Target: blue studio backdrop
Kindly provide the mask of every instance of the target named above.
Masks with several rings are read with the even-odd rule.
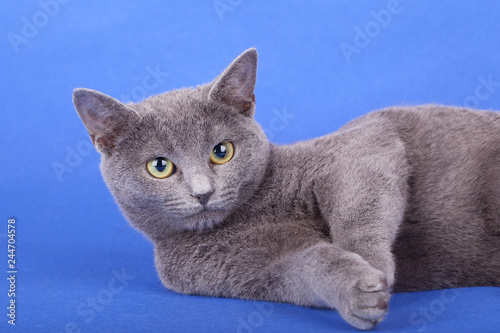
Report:
[[[434,103],[500,110],[500,1],[434,1],[388,0],[284,1],[215,0],[201,1],[110,1],[43,0],[3,2],[0,14],[1,104],[1,172],[0,269],[0,332],[356,332],[336,312],[282,304],[180,295],[163,288],[155,272],[151,243],[126,224],[99,174],[99,158],[71,103],[72,90],[77,87],[94,88],[128,103],[171,89],[211,82],[239,53],[252,46],[259,50],[256,118],[274,143],[289,143],[333,132],[348,121],[374,109],[390,106]],[[498,332],[500,328],[500,289],[481,287],[393,295],[389,314],[375,331],[400,332]]]

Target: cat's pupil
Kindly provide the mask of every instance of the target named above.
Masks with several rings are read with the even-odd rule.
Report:
[[[155,158],[157,159],[153,162],[153,166],[160,172],[163,172],[165,170],[167,163],[165,159],[161,158]]]
[[[224,158],[226,155],[226,147],[224,145],[220,144],[218,144],[214,149],[214,153],[217,157],[222,158]]]

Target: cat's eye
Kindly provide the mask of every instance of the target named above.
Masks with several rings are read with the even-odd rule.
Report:
[[[172,161],[166,158],[162,157],[158,157],[148,161],[146,166],[148,171],[153,177],[161,179],[168,177],[174,173],[176,169]]]
[[[228,141],[224,141],[216,145],[213,149],[210,155],[210,159],[212,163],[220,165],[229,162],[233,156],[234,152],[234,147],[232,143]]]

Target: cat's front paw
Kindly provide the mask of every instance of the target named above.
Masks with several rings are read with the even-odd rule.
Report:
[[[370,270],[364,270],[361,275],[355,278],[353,283],[345,292],[341,298],[341,301],[337,308],[342,317],[353,326],[362,330],[367,330],[371,329],[380,322],[388,311],[388,305],[390,297],[389,288],[386,278],[382,272],[370,267]]]

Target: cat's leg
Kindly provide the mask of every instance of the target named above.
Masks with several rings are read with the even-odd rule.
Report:
[[[317,180],[314,191],[320,209],[323,216],[328,222],[333,243],[348,251],[354,252],[362,257],[371,265],[385,273],[389,284],[392,288],[395,277],[395,264],[391,248],[403,219],[408,195],[407,185],[408,173],[404,151],[399,144],[394,144],[390,151],[376,154],[366,152],[365,157],[361,147],[353,150],[359,152],[361,156],[346,156],[338,162],[332,172],[321,175]],[[376,151],[376,148],[368,148],[368,150]]]
[[[259,240],[265,238],[268,246],[262,247],[255,242],[253,247],[246,244],[244,252],[239,246],[231,249],[214,245],[202,250],[200,246],[191,254],[186,243],[176,247],[157,244],[156,251],[156,262],[161,280],[169,288],[182,293],[291,303],[299,305],[337,309],[342,317],[350,324],[360,329],[372,329],[386,314],[390,295],[384,273],[374,268],[358,255],[344,250],[332,244],[305,234],[307,231],[297,234],[296,230],[292,230],[281,239],[275,239],[284,235],[263,232],[258,235]],[[312,245],[303,247],[304,242]],[[274,244],[269,242],[275,238]]]
[[[296,254],[284,262],[285,267],[283,269],[286,288],[284,297],[297,304],[312,306],[324,306],[337,309],[342,317],[349,323],[359,329],[367,330],[372,328],[380,322],[387,312],[390,295],[388,284],[384,273],[374,268],[360,256],[354,253],[346,251],[334,245],[326,243],[322,243],[313,246]]]

